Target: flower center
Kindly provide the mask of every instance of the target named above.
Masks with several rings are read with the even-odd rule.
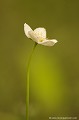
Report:
[[[39,42],[43,42],[44,40],[44,38],[39,37]]]
[[[43,42],[45,40],[43,39],[39,39],[39,42]]]

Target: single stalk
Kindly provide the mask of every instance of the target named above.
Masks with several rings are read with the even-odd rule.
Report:
[[[37,44],[35,41],[32,51],[32,52],[29,58],[27,69],[27,75],[26,88],[26,120],[29,120],[29,78],[30,66],[31,61],[33,53],[34,53],[35,48]]]

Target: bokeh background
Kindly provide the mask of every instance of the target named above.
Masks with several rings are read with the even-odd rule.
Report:
[[[55,46],[51,47],[47,47],[39,45],[37,46],[33,56],[31,64],[30,77],[30,120],[48,120],[49,118],[54,116],[79,117],[79,0],[0,0],[0,120],[26,120],[26,98],[27,100],[26,91],[26,75],[28,59],[32,49],[34,42],[28,39],[25,35],[23,29],[23,25],[25,22],[31,26],[34,29],[38,27],[45,27],[47,31],[48,38],[56,38],[59,42]]]

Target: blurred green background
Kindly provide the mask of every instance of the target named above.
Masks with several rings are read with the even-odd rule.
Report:
[[[48,38],[56,38],[59,42],[55,46],[51,47],[47,47],[39,45],[37,46],[33,56],[31,64],[30,79],[30,120],[48,120],[50,116],[52,117],[54,116],[79,117],[79,0],[1,0],[0,3],[0,120],[26,120],[26,93],[26,78],[27,64],[30,53],[33,46],[34,42],[28,39],[25,35],[23,29],[23,25],[25,22],[31,26],[34,29],[38,27],[45,27],[47,31]]]

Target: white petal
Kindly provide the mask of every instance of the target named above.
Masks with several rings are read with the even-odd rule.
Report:
[[[38,43],[39,38],[37,37],[33,30],[32,30],[28,32],[29,35],[32,40]]]
[[[36,28],[34,31],[36,35],[40,38],[46,38],[46,32],[45,28]]]
[[[29,39],[30,37],[28,33],[28,32],[32,30],[29,25],[25,23],[24,26],[24,30],[25,34]]]
[[[53,39],[51,40],[45,40],[42,42],[38,42],[38,44],[41,44],[45,46],[52,46],[59,41],[55,40],[57,39]]]

